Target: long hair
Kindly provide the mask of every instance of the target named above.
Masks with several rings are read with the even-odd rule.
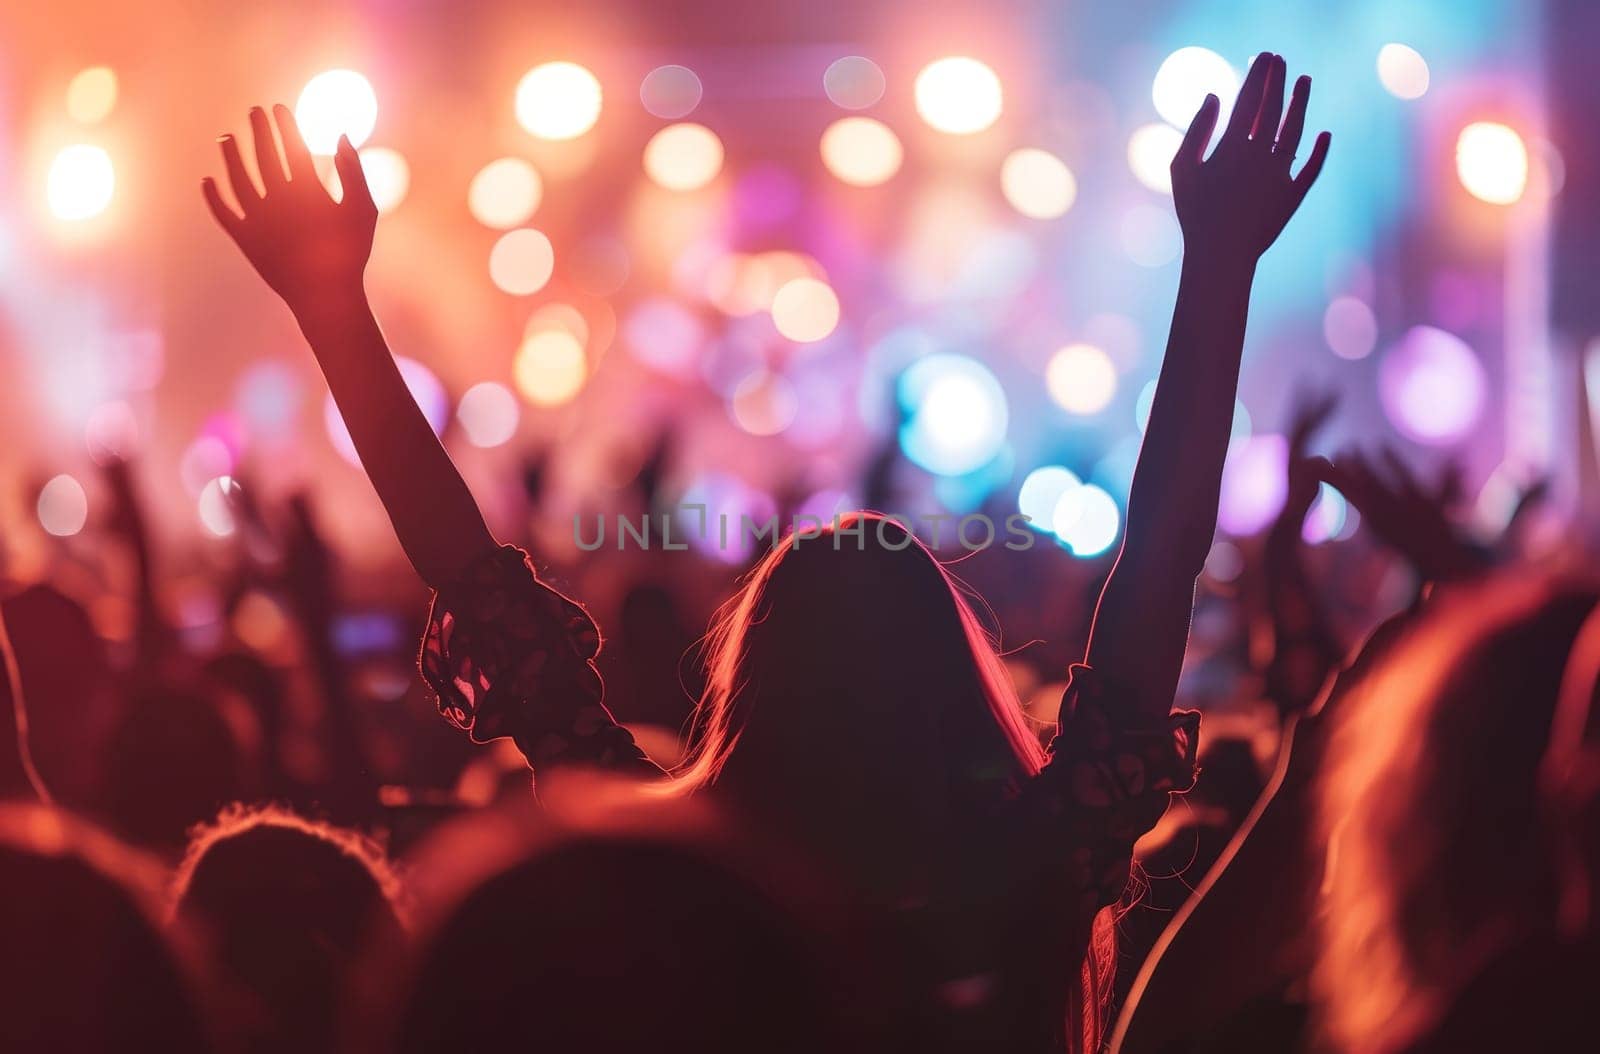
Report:
[[[1600,596],[1592,582],[1500,579],[1433,601],[1434,607],[1344,701],[1337,712],[1316,794],[1320,837],[1329,845],[1318,959],[1312,978],[1321,1027],[1335,1050],[1376,1054],[1400,1049],[1430,1026],[1463,983],[1522,932],[1554,912],[1555,884],[1541,828],[1538,778],[1566,660],[1580,628]]]

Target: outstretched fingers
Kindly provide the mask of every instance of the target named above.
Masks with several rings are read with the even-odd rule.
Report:
[[[1298,175],[1294,176],[1292,182],[1294,187],[1296,203],[1304,197],[1319,176],[1328,153],[1331,142],[1331,133],[1323,131],[1318,136],[1310,156]]]
[[[1262,52],[1254,61],[1240,90],[1223,137],[1223,145],[1241,144],[1248,139],[1253,129],[1265,91],[1267,76],[1275,57],[1271,52]]]
[[[241,211],[247,215],[260,203],[260,194],[250,176],[234,136],[226,133],[218,140],[230,186]]]
[[[317,177],[312,156],[299,130],[292,112],[281,103],[273,106],[273,115],[282,143],[290,180],[316,184]]]
[[[252,107],[249,117],[252,130],[257,163],[264,191],[267,195],[286,186],[287,177],[280,160],[279,152],[267,114],[261,107]]]
[[[342,203],[364,211],[376,212],[376,206],[370,192],[358,153],[346,136],[341,135],[335,155],[335,163],[342,189]]]
[[[226,204],[214,179],[207,177],[202,180],[201,188],[203,196],[215,220],[233,240],[238,241],[242,231],[244,220]]]
[[[1204,159],[1204,154],[1215,128],[1220,110],[1220,101],[1216,95],[1208,94],[1194,117],[1172,162],[1172,168],[1176,170],[1200,164]]]
[[[1288,110],[1278,135],[1274,153],[1285,169],[1291,166],[1299,147],[1303,132],[1311,85],[1311,77],[1302,75],[1297,80],[1291,96]]]
[[[1274,55],[1268,65],[1261,103],[1252,128],[1252,142],[1262,149],[1269,151],[1273,148],[1283,111],[1286,63],[1282,56]]]

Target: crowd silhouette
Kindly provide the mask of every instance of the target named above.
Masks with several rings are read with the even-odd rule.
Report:
[[[1425,485],[1393,453],[1314,456],[1317,432],[1338,410],[1331,394],[1306,395],[1289,427],[1287,502],[1229,591],[1206,585],[1255,271],[1322,171],[1331,137],[1304,138],[1312,84],[1270,52],[1254,61],[1226,123],[1214,95],[1197,112],[1170,169],[1185,252],[1172,327],[1130,493],[1123,542],[1105,582],[1061,582],[1052,552],[1013,553],[1025,585],[984,600],[937,550],[885,515],[857,512],[759,551],[700,636],[693,622],[705,587],[632,573],[619,584],[499,540],[406,387],[362,286],[378,215],[350,141],[334,156],[342,194],[328,193],[288,108],[250,110],[250,142],[220,137],[225,179],[202,182],[211,214],[300,325],[404,551],[431,597],[417,663],[427,695],[384,683],[352,657],[383,646],[385,622],[344,619],[338,557],[322,539],[309,497],[261,508],[247,482],[229,496],[243,539],[227,603],[270,594],[292,627],[289,663],[237,639],[195,643],[166,618],[134,464],[106,469],[115,509],[105,534],[133,568],[134,632],[112,649],[69,594],[39,583],[9,592],[0,611],[8,733],[0,744],[0,1049],[20,1051],[920,1051],[1467,1051],[1545,1049],[1570,1039],[1595,970],[1596,752],[1591,714],[1600,674],[1600,584],[1575,550],[1530,557],[1519,526],[1545,496],[1531,486],[1499,538],[1472,538],[1457,519],[1458,478]],[[1302,523],[1322,486],[1338,489],[1390,552],[1335,569],[1301,542]],[[1233,649],[1251,672],[1197,710],[1174,709],[1184,668]],[[1000,621],[1055,626],[1054,643],[1024,654],[1002,647]],[[1403,569],[1408,593],[1386,611],[1373,601],[1380,557]],[[895,464],[884,455],[863,471],[867,494],[885,494]],[[618,634],[606,647],[589,603],[611,609]],[[659,473],[636,481],[647,508]],[[523,481],[537,507],[541,468]]]

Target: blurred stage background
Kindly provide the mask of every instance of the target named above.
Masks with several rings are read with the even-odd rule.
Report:
[[[179,623],[202,635],[224,617],[204,575],[241,544],[222,480],[236,478],[266,497],[309,488],[329,537],[355,568],[376,572],[400,561],[381,509],[355,465],[291,318],[211,223],[197,192],[201,175],[220,174],[214,137],[245,130],[248,105],[285,101],[317,146],[349,130],[385,208],[367,284],[393,345],[498,531],[570,561],[573,514],[628,512],[640,470],[657,473],[656,499],[755,515],[853,507],[884,444],[899,443],[890,507],[912,513],[1025,510],[1096,578],[1112,549],[1176,287],[1180,241],[1163,179],[1181,130],[1208,90],[1228,98],[1254,53],[1272,48],[1315,81],[1309,124],[1334,132],[1333,156],[1306,209],[1261,267],[1213,573],[1221,584],[1281,501],[1284,422],[1298,389],[1329,385],[1343,394],[1330,445],[1391,443],[1422,466],[1459,458],[1480,523],[1504,520],[1520,484],[1549,473],[1570,508],[1583,344],[1597,331],[1582,265],[1596,225],[1592,148],[1552,130],[1566,122],[1592,135],[1596,83],[1580,50],[1597,18],[1583,3],[1515,0],[1165,0],[951,3],[423,3],[9,3],[0,24],[0,410],[5,424],[0,520],[13,579],[96,563],[94,528],[105,498],[95,461],[131,457],[158,525]],[[1307,522],[1308,541],[1359,545],[1360,526],[1330,491]],[[369,574],[349,591],[381,598],[397,579]],[[115,638],[120,610],[110,605],[96,619]],[[705,553],[732,569],[747,553]]]

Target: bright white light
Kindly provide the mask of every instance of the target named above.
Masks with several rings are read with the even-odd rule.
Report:
[[[833,332],[840,318],[840,306],[836,295],[827,283],[815,278],[803,277],[791,280],[778,289],[772,300],[772,315],[775,326],[784,338],[800,343],[816,342],[823,339]]]
[[[552,328],[526,337],[514,362],[513,377],[519,392],[534,406],[553,407],[567,403],[580,392],[587,380],[588,368],[582,344],[570,332]]]
[[[1115,544],[1120,528],[1120,509],[1111,495],[1097,485],[1085,484],[1063,494],[1052,517],[1053,531],[1077,558],[1089,558],[1099,555]]]
[[[489,268],[492,281],[500,290],[513,295],[530,295],[545,286],[553,273],[554,255],[550,240],[541,232],[531,228],[522,228],[505,233],[491,249]]]
[[[504,230],[524,224],[537,211],[542,199],[542,180],[534,165],[520,158],[506,157],[491,161],[476,173],[468,187],[468,208],[476,220],[491,228]]]
[[[1127,154],[1130,168],[1140,183],[1153,190],[1164,193],[1171,193],[1170,166],[1182,142],[1182,133],[1166,124],[1149,124],[1136,129],[1129,139]]]
[[[644,169],[652,180],[666,189],[681,191],[695,190],[709,184],[721,170],[724,158],[724,150],[721,140],[708,127],[698,124],[687,122],[667,126],[655,134],[646,145],[643,158]]]
[[[1529,173],[1529,160],[1526,145],[1518,133],[1507,125],[1491,122],[1475,122],[1462,129],[1457,142],[1456,163],[1458,177],[1465,188],[1475,197],[1493,204],[1509,205],[1520,199],[1526,189]]]
[[[1051,219],[1065,214],[1075,201],[1077,190],[1076,180],[1068,166],[1055,155],[1038,148],[1023,148],[1012,152],[1002,163],[1000,176],[1002,191],[1008,202],[1022,214],[1034,219]]]
[[[572,62],[558,61],[541,65],[528,72],[518,84],[515,93],[515,113],[521,126],[536,137],[549,140],[566,140],[578,137],[591,129],[598,119],[602,105],[602,90],[599,81],[589,70]]]
[[[516,397],[508,387],[495,382],[482,382],[471,387],[462,395],[457,408],[457,418],[469,442],[480,448],[490,448],[502,445],[514,436],[518,427],[519,411]]]
[[[409,166],[405,159],[398,151],[384,147],[369,147],[358,151],[362,169],[375,204],[381,214],[390,212],[402,202],[409,188],[410,176]]]
[[[1046,385],[1052,399],[1067,412],[1082,415],[1096,414],[1108,405],[1116,391],[1117,377],[1115,368],[1105,351],[1087,344],[1074,344],[1061,349],[1052,356],[1046,368]]]
[[[203,526],[214,536],[225,537],[232,535],[236,527],[228,496],[235,484],[231,478],[224,476],[209,481],[202,490],[197,503],[198,516]]]
[[[118,84],[115,72],[107,66],[97,66],[81,70],[70,82],[67,93],[67,112],[73,120],[83,124],[95,124],[105,119],[113,110],[118,96]]]
[[[831,173],[845,183],[858,186],[874,186],[885,182],[897,173],[903,160],[903,149],[899,140],[888,126],[870,117],[844,117],[828,127],[821,137],[820,150],[825,165]]]
[[[1409,100],[1420,98],[1428,89],[1430,82],[1430,70],[1424,58],[1413,48],[1399,43],[1388,43],[1381,48],[1377,56],[1376,67],[1380,82],[1389,93],[1399,98]]]
[[[1159,67],[1152,85],[1152,99],[1159,116],[1177,129],[1186,129],[1208,94],[1216,94],[1221,102],[1221,114],[1229,114],[1240,84],[1238,73],[1224,58],[1215,52],[1203,47],[1185,47],[1169,55]]]
[[[901,445],[909,460],[938,475],[960,475],[976,470],[994,458],[1004,445],[1009,413],[1004,391],[992,373],[978,361],[955,354],[934,354],[914,362],[901,377],[898,396],[909,417],[901,432]]]
[[[333,155],[341,135],[347,136],[352,145],[359,148],[372,134],[377,121],[378,101],[371,84],[362,74],[347,69],[336,69],[319,74],[311,79],[302,90],[294,110],[296,123],[309,149],[315,154]]]
[[[954,56],[939,59],[924,67],[915,80],[914,91],[916,109],[925,122],[936,130],[952,134],[972,134],[987,128],[997,120],[1002,110],[1003,94],[1000,80],[990,67],[972,57]]]
[[[109,155],[98,146],[82,144],[64,148],[51,163],[47,178],[47,199],[50,210],[57,218],[69,221],[87,220],[104,211],[111,201],[115,186],[115,170]]]
[[[81,531],[87,520],[88,508],[85,491],[74,477],[62,473],[54,477],[45,484],[38,497],[36,511],[41,525],[46,532],[56,537],[66,537],[74,535]]]
[[[1061,466],[1052,465],[1040,467],[1029,473],[1025,478],[1018,492],[1018,511],[1029,518],[1030,527],[1047,533],[1054,533],[1053,515],[1062,497],[1070,491],[1081,486],[1081,480],[1069,470]]]

